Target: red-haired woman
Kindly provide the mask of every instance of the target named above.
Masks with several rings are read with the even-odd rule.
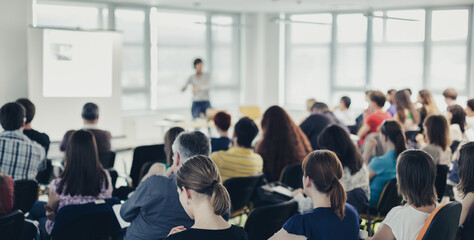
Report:
[[[286,111],[282,108],[278,106],[273,106],[265,111],[261,124],[262,126],[263,138],[257,145],[256,150],[262,157],[264,162],[263,171],[265,176],[270,182],[278,180],[283,169],[287,165],[293,163],[302,162],[306,155],[312,151],[312,150],[309,140],[299,127],[295,124]]]

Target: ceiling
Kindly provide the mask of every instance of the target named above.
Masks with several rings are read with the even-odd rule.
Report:
[[[326,11],[336,11],[377,9],[400,8],[425,7],[447,6],[460,5],[467,5],[474,4],[474,0],[62,0],[60,1],[95,2],[101,2],[137,5],[146,5],[183,8],[190,9],[212,10],[219,11],[246,12],[293,12]]]

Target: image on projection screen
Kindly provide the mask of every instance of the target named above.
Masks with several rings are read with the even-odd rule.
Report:
[[[111,97],[112,93],[112,84],[113,38],[107,32],[89,32],[48,29],[44,30],[43,49],[43,97]]]

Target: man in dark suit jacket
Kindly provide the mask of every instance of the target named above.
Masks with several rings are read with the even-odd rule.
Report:
[[[42,145],[45,150],[46,155],[46,157],[48,152],[50,144],[50,140],[48,135],[46,134],[33,129],[31,125],[31,123],[35,115],[36,110],[34,105],[29,99],[25,98],[21,98],[16,100],[16,102],[23,106],[25,108],[26,114],[26,118],[25,125],[23,129],[23,133],[29,138],[34,141],[35,141],[41,145]]]
[[[97,124],[99,116],[99,109],[97,105],[93,103],[86,103],[83,108],[82,113],[82,117],[84,121],[83,129],[90,131],[95,137],[96,142],[99,153],[107,152],[111,150],[111,133],[107,131],[98,129]],[[64,136],[62,141],[60,145],[60,151],[66,151],[68,142],[71,135],[75,130],[69,130]]]

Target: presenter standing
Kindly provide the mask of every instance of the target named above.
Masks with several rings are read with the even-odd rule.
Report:
[[[206,114],[206,110],[211,107],[209,96],[209,92],[211,87],[211,83],[210,74],[202,72],[202,66],[203,64],[201,59],[198,58],[194,60],[194,68],[196,69],[196,73],[190,76],[185,85],[183,86],[182,91],[184,92],[190,84],[192,85],[193,97],[192,109],[191,110],[193,119],[199,118],[201,115],[201,113]]]

